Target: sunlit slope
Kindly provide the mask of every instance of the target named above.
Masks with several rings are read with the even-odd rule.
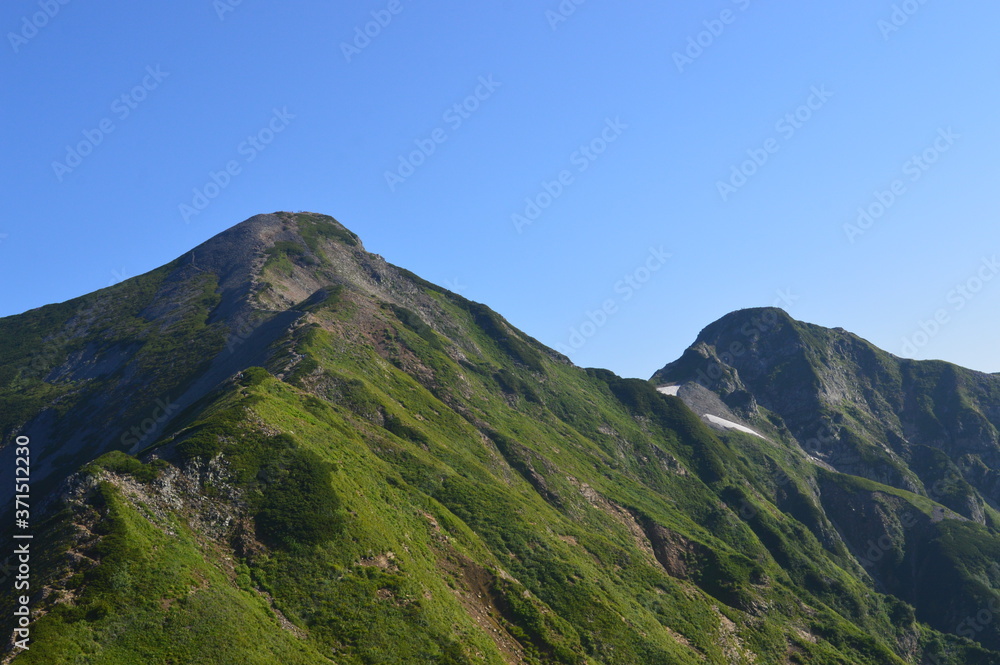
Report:
[[[679,663],[992,663],[1000,655],[918,622],[910,599],[894,597],[866,571],[855,541],[870,537],[852,511],[878,511],[892,534],[892,515],[920,542],[993,542],[931,498],[817,466],[790,438],[714,432],[678,398],[657,393],[652,383],[580,368],[516,330],[490,309],[434,286],[365,252],[355,236],[328,217],[284,214],[269,215],[236,240],[214,239],[199,266],[218,282],[193,309],[220,338],[216,349],[184,351],[197,336],[178,329],[177,364],[202,368],[168,382],[179,406],[139,448],[109,437],[84,448],[52,474],[66,476],[43,530],[47,555],[37,563],[48,590],[35,596],[34,645],[13,663]],[[69,350],[36,385],[38,403],[69,425],[74,414],[44,400],[47,385],[81,401],[97,380],[143,382],[135,359],[110,340],[129,372],[82,378],[58,369],[78,363]],[[164,330],[159,313],[147,304],[136,318]],[[170,311],[162,284],[149,297]],[[965,555],[942,544],[941,557]],[[52,321],[50,337],[69,324]]]

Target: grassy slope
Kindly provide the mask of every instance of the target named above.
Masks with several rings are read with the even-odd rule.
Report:
[[[309,307],[314,325],[300,329],[275,356],[274,373],[293,352],[302,357],[283,381],[255,368],[194,409],[152,452],[166,459],[143,464],[112,454],[85,470],[81,496],[48,528],[51,540],[100,564],[48,562],[53,587],[69,600],[36,622],[36,647],[13,662],[86,663],[177,662],[404,663],[538,662],[569,663],[914,663],[933,652],[941,663],[995,663],[996,657],[918,624],[909,605],[876,593],[815,499],[814,486],[825,479],[786,447],[738,434],[718,438],[676,399],[657,394],[649,384],[558,363],[487,309],[426,285],[427,292],[454,327],[446,339],[404,306],[337,289]],[[931,513],[931,501],[875,484],[845,479],[851,490],[891,493],[898,510]],[[282,246],[268,270],[293,272],[298,251]],[[199,488],[180,505],[167,499],[183,474]],[[96,537],[80,539],[72,524],[85,524]],[[951,553],[968,541],[952,537],[942,549]],[[229,527],[205,528],[206,514]],[[959,528],[945,520],[942,539]]]
[[[442,300],[483,353],[461,365],[444,352],[451,343],[386,307],[382,355],[373,346],[344,348],[345,340],[317,326],[301,332],[295,349],[309,360],[285,383],[255,370],[223,394],[173,440],[177,463],[196,463],[221,449],[266,550],[248,556],[241,574],[174,516],[174,539],[141,517],[113,484],[101,484],[89,502],[103,513],[110,557],[84,576],[78,608],[51,613],[38,623],[39,639],[53,653],[20,657],[16,662],[50,662],[92,649],[89,662],[129,662],[127,653],[194,663],[278,658],[301,662],[369,663],[430,662],[500,662],[515,649],[529,662],[659,663],[746,662],[753,651],[758,663],[905,663],[892,650],[929,632],[914,625],[906,607],[865,588],[844,552],[826,550],[802,523],[777,507],[778,493],[809,520],[808,470],[768,443],[737,436],[720,441],[675,399],[657,395],[647,384],[545,361],[520,339],[492,339],[462,303]],[[301,453],[322,469],[336,495],[325,505],[309,505],[281,475],[317,482],[293,463]],[[289,520],[264,520],[268,510],[289,510],[302,511],[305,524],[335,515],[321,535],[283,529]],[[283,614],[309,634],[304,641],[279,628],[257,589],[268,591]],[[224,640],[237,613],[246,615],[259,632],[253,640]],[[776,488],[760,481],[762,465],[788,465],[789,481]],[[179,642],[162,629],[197,623],[203,631]],[[428,368],[420,382],[398,365]],[[202,651],[203,645],[220,642],[230,655]],[[478,626],[468,608],[479,606],[484,611]],[[221,612],[223,601],[241,609]],[[178,598],[164,611],[163,599]]]
[[[300,664],[327,662],[313,649],[281,629],[261,596],[240,590],[226,574],[224,560],[173,514],[163,521],[125,501],[113,484],[98,483],[88,507],[102,514],[95,527],[101,538],[86,554],[100,560],[100,565],[65,581],[63,585],[80,589],[76,602],[59,604],[35,625],[31,649],[16,658],[16,663],[99,663],[111,665],[146,665],[150,663],[250,663],[262,665],[277,662]]]

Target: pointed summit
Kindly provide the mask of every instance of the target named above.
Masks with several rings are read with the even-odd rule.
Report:
[[[940,362],[900,359],[842,328],[831,329],[794,320],[780,309],[765,308],[736,311],[707,326],[680,358],[653,374],[652,382],[668,386],[695,409],[695,399],[709,403],[698,391],[708,391],[741,420],[777,437],[792,441],[805,453],[839,471],[864,477],[920,494],[937,481],[941,469],[914,462],[915,455],[922,460],[933,458],[930,450],[942,451],[954,460],[967,453],[970,446],[1000,446],[1000,417],[992,404],[1000,388],[998,377]],[[982,507],[965,492],[948,505],[971,517],[982,516]],[[983,485],[981,491],[1000,497],[991,486]]]
[[[33,471],[37,481],[59,482],[65,460],[85,461],[113,448],[136,453],[153,443],[182,413],[239,372],[261,365],[280,377],[297,365],[296,334],[302,328],[321,325],[346,336],[385,330],[385,307],[434,340],[432,329],[457,339],[464,352],[474,357],[480,352],[431,292],[476,315],[474,321],[521,361],[537,364],[542,353],[556,359],[559,355],[517,332],[491,310],[435,286],[365,250],[360,238],[332,217],[315,213],[280,212],[256,215],[220,233],[164,266],[92,294],[0,320],[0,337],[12,341],[0,379],[11,379],[19,408],[8,408],[0,416],[0,435],[23,431],[39,439],[39,460]],[[322,315],[337,306],[352,312],[352,326]],[[66,394],[58,409],[46,407],[53,394]],[[9,496],[12,486],[0,488],[0,502]]]

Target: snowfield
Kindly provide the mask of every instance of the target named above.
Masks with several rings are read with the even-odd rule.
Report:
[[[706,413],[702,416],[712,424],[728,429],[733,429],[756,436],[766,440],[766,437],[747,427],[731,421],[711,414]],[[658,392],[666,395],[677,396],[681,385],[663,385],[656,388]]]
[[[713,424],[720,426],[727,429],[733,429],[753,435],[758,437],[764,439],[765,437],[752,429],[725,419],[709,414],[704,414],[703,417]]]

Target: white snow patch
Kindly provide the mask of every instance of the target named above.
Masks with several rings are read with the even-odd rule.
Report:
[[[763,439],[766,438],[754,430],[737,423],[709,414],[704,414],[704,416],[709,422],[727,429],[732,429],[753,435]]]
[[[657,391],[663,394],[674,396],[677,396],[681,385],[670,385],[668,386],[660,386],[656,388]]]

